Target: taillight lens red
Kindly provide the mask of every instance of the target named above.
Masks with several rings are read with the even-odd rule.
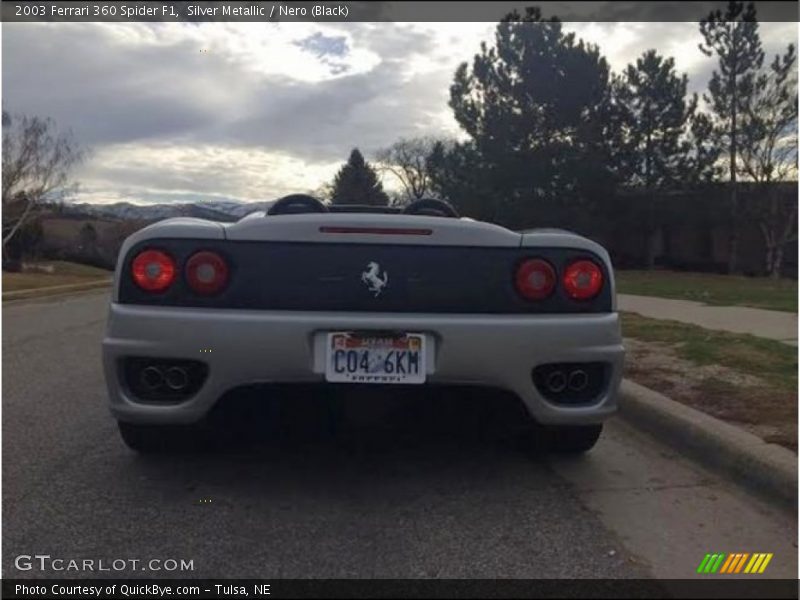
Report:
[[[556,276],[554,268],[547,261],[537,258],[533,258],[524,260],[518,267],[515,276],[515,285],[517,290],[520,295],[529,300],[540,300],[546,298],[553,292],[556,282]]]
[[[132,262],[132,277],[134,281],[140,288],[150,292],[161,292],[165,290],[174,282],[176,274],[176,264],[172,257],[163,251],[151,249],[147,249],[139,253]]]
[[[578,300],[588,300],[593,298],[598,295],[602,288],[603,284],[603,274],[601,269],[595,262],[588,260],[578,260],[568,265],[563,275],[562,283],[565,291],[570,298]]]
[[[220,292],[227,285],[229,274],[229,269],[224,259],[216,253],[209,251],[201,251],[194,254],[186,263],[186,278],[189,285],[195,293],[203,295],[212,295]]]

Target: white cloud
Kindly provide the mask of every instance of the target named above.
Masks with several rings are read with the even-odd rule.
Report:
[[[169,144],[137,144],[105,146],[79,174],[82,181],[82,199],[95,202],[128,201],[143,197],[184,200],[209,197],[254,201],[270,199],[292,192],[314,190],[332,177],[340,163],[308,163],[291,155],[257,149],[214,146],[185,146]]]
[[[115,199],[160,201],[218,198],[258,200],[293,191],[308,191],[329,180],[355,145],[367,155],[401,137],[428,135],[451,137],[460,133],[447,104],[453,74],[460,62],[471,61],[482,41],[493,43],[495,23],[139,23],[3,24],[3,104],[10,111],[51,116],[93,149],[90,161],[79,171],[83,200],[104,201]],[[675,58],[678,71],[689,73],[691,90],[702,90],[716,63],[696,49],[700,39],[696,23],[566,23],[564,28],[597,45],[617,72],[650,48]],[[763,23],[760,30],[769,57],[797,37],[797,23]]]

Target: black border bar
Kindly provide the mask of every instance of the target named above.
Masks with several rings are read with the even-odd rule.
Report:
[[[251,599],[288,598],[598,598],[798,598],[798,580],[756,578],[748,575],[677,580],[614,579],[554,579],[532,580],[502,579],[495,580],[479,579],[264,579],[179,579],[169,580],[147,579],[4,579],[2,583],[2,597],[7,600],[18,599],[41,600],[77,600],[102,598],[132,600],[164,598],[168,600],[183,599],[247,598]],[[191,588],[181,593],[177,593],[180,588]]]
[[[527,6],[538,6],[545,17],[555,16],[566,22],[592,21],[597,22],[643,22],[698,21],[712,10],[725,10],[726,1],[687,2],[679,0],[647,1],[531,1],[525,2],[487,1],[451,2],[447,1],[329,2],[222,1],[218,2],[184,0],[162,1],[104,1],[88,0],[80,1],[24,0],[20,1],[3,1],[0,20],[7,22],[212,22],[216,21],[247,22],[496,22],[514,9],[523,15]],[[756,0],[755,5],[760,22],[798,22],[798,1]]]

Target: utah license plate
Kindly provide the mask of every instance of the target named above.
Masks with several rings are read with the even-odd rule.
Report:
[[[426,373],[425,348],[425,335],[408,333],[393,335],[350,332],[330,332],[327,339],[326,380],[332,382],[387,384],[424,384]]]

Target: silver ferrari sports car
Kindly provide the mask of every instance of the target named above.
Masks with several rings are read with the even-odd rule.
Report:
[[[129,236],[120,250],[102,355],[111,408],[125,442],[136,451],[151,452],[169,447],[177,430],[198,425],[226,392],[255,384],[317,383],[323,385],[397,386],[464,385],[499,389],[517,396],[550,449],[567,452],[586,452],[598,441],[603,421],[615,412],[624,354],[615,297],[613,271],[607,252],[595,242],[564,230],[513,231],[500,226],[460,217],[447,202],[424,198],[401,208],[326,204],[308,195],[294,194],[276,201],[268,210],[250,214],[232,224],[192,218],[174,218],[155,223]]]

